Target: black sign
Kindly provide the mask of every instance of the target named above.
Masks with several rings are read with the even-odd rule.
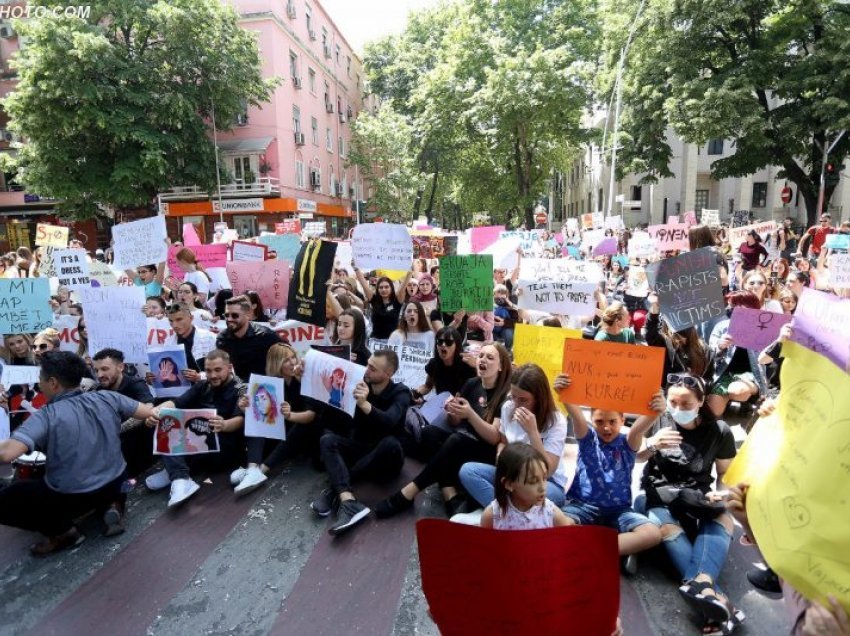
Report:
[[[679,331],[725,314],[725,306],[716,251],[706,247],[650,264],[645,268],[650,286],[658,296],[662,315],[672,330]]]
[[[326,296],[328,289],[327,282],[331,277],[333,269],[337,244],[333,242],[314,239],[303,243],[295,261],[293,275],[290,283],[287,310],[287,318],[323,327],[326,325]]]

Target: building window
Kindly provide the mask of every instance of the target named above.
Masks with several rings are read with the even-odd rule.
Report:
[[[352,60],[350,55],[346,57],[347,73],[348,77],[351,78],[351,64]]]
[[[303,161],[296,159],[295,164],[295,185],[297,188],[304,189],[305,187],[305,176],[304,165]]]
[[[310,68],[308,70],[308,83],[310,92],[315,95],[316,89],[316,74],[314,69]]]
[[[345,156],[345,150],[344,139],[341,135],[338,138],[338,150],[340,158]]]
[[[331,196],[335,195],[336,183],[336,179],[334,173],[331,171],[329,174],[329,183],[328,181],[329,189],[329,193]]]
[[[312,142],[314,146],[319,146],[319,135],[318,122],[315,117],[311,117],[312,137]]]
[[[712,139],[708,142],[707,155],[722,155],[723,153],[724,139]]]
[[[598,192],[597,209],[598,213],[603,211],[603,189],[599,188]]]
[[[752,207],[763,208],[767,206],[767,198],[768,186],[767,182],[754,182],[752,192]]]
[[[305,4],[305,19],[308,32],[312,32],[313,28],[312,27],[312,10],[309,5]]]
[[[695,209],[698,211],[705,209],[709,207],[709,190],[696,190],[695,199]]]
[[[290,51],[289,56],[289,63],[290,77],[294,78],[299,76],[298,71],[298,57],[296,53]]]
[[[295,133],[301,133],[300,116],[300,109],[297,105],[293,105],[293,129]]]
[[[326,147],[328,152],[333,152],[333,136],[331,128],[326,128]]]
[[[323,49],[327,51],[328,49],[328,33],[326,28],[322,26],[322,43]]]
[[[631,201],[642,201],[642,186],[636,185],[631,187]]]

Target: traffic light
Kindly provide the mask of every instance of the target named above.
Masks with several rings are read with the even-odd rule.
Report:
[[[840,177],[840,170],[842,166],[839,166],[831,162],[826,164],[825,169],[825,184],[833,186],[838,184]]]

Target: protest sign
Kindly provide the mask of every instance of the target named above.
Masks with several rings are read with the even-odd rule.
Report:
[[[677,215],[671,215],[667,217],[667,223],[674,224],[675,224],[679,223],[680,219],[681,218]]]
[[[47,246],[39,248],[39,259],[38,270],[39,276],[47,278],[56,277],[56,272],[54,258],[54,252],[58,249],[62,249],[50,246]]]
[[[289,265],[286,261],[269,260],[257,262],[227,262],[226,267],[227,276],[230,281],[234,295],[238,295],[250,290],[256,291],[260,297],[265,308],[272,309],[281,309],[286,307],[289,289]]]
[[[35,333],[51,326],[53,321],[53,312],[49,306],[50,290],[49,280],[43,278],[20,278],[16,279],[0,279],[0,335],[12,334]]]
[[[612,237],[602,238],[600,242],[593,247],[592,256],[616,255],[618,251],[618,242],[617,238]]]
[[[283,378],[255,374],[251,374],[248,389],[249,406],[245,412],[245,437],[264,438],[282,440],[286,439],[285,421],[281,411],[281,406],[285,399]]]
[[[275,223],[275,234],[281,235],[288,234],[293,234],[300,235],[302,228],[300,219],[288,219],[279,223]]]
[[[542,256],[543,252],[543,247],[540,238],[542,231],[538,230],[525,231],[518,230],[514,231],[510,231],[500,232],[499,239],[511,239],[516,238],[520,240],[520,248],[525,256]]]
[[[680,331],[724,314],[726,305],[723,294],[716,254],[711,248],[705,247],[654,263],[649,264],[646,269],[650,287],[658,294],[662,315],[673,331]]]
[[[792,316],[764,310],[736,307],[733,311],[729,326],[728,333],[732,338],[735,345],[760,352],[773,343],[778,337],[781,327],[791,321]]]
[[[266,260],[268,248],[265,244],[242,241],[233,241],[231,245],[232,255],[231,260],[234,262],[258,262]]]
[[[501,238],[481,251],[480,255],[493,255],[493,268],[511,271],[517,266],[519,256],[517,252],[520,247],[522,240],[516,236],[511,238]]]
[[[335,256],[334,269],[345,269],[349,275],[354,275],[352,263],[353,259],[352,252],[352,246],[350,242],[346,241],[336,241],[337,247]]]
[[[697,225],[697,220],[696,211],[690,210],[685,213],[684,219],[684,223],[688,226]]]
[[[168,408],[160,410],[160,419],[156,427],[154,435],[154,454],[161,455],[175,456],[216,453],[220,450],[218,434],[213,431],[209,423],[209,419],[217,414],[214,409],[201,409],[185,410]]]
[[[62,248],[68,246],[69,236],[69,227],[50,225],[51,224],[37,223],[36,230],[35,245],[39,247],[44,246],[48,246]]]
[[[497,241],[500,237],[501,232],[505,232],[505,227],[501,225],[497,226],[491,226],[473,227],[469,232],[470,236],[471,248],[472,253],[477,254]]]
[[[603,228],[605,221],[605,217],[603,212],[593,212],[592,215],[592,222],[593,228]]]
[[[295,320],[287,320],[277,324],[273,328],[278,335],[285,339],[302,359],[311,348],[312,345],[322,345],[325,341],[325,331],[324,326],[319,326],[302,322]]]
[[[647,232],[639,231],[634,231],[628,242],[628,254],[630,258],[650,258],[656,255],[658,251],[656,242]]]
[[[78,328],[79,316],[63,315],[58,315],[53,322],[53,327],[59,334],[60,344],[59,351],[66,351],[74,353],[78,351],[80,344],[80,338]]]
[[[294,272],[288,291],[287,317],[305,322],[322,326],[326,325],[326,296],[328,289],[326,284],[332,274],[337,244],[329,241],[314,239],[304,243],[295,261]]]
[[[573,233],[578,233],[579,229],[578,219],[574,217],[568,217],[566,220],[566,225],[567,231]]]
[[[518,287],[520,291],[518,298],[518,306],[522,309],[531,309],[560,315],[577,316],[591,316],[595,314],[596,305],[595,292],[597,288],[597,283],[589,282],[542,281],[537,283],[531,283],[520,281]]]
[[[850,332],[847,328],[850,323],[850,300],[808,288],[804,288],[799,300],[792,323],[793,327],[791,339],[809,349],[826,357],[843,370],[850,369]]]
[[[291,264],[294,263],[301,248],[301,242],[298,234],[285,234],[281,235],[269,234],[264,234],[259,237],[259,242],[263,244],[276,253],[275,259],[280,260],[284,260]]]
[[[751,214],[749,210],[737,210],[732,213],[730,227],[744,226],[750,224],[750,218]]]
[[[413,256],[412,240],[406,226],[398,224],[378,223],[366,223],[355,226],[352,235],[351,245],[352,257],[358,268],[365,271],[377,269],[406,270],[410,268]]]
[[[215,268],[224,268],[227,261],[227,245],[223,244],[210,244],[208,245],[199,245],[188,248],[195,254],[198,263],[207,270]],[[184,248],[180,246],[169,246],[167,253],[167,258],[168,268],[172,276],[177,279],[182,281],[185,277],[185,273],[178,263],[176,257],[177,252]]]
[[[622,215],[612,215],[605,217],[604,223],[604,228],[614,230],[615,232],[625,228],[625,226],[623,222]]]
[[[769,235],[776,232],[777,227],[775,221],[767,221],[754,224],[735,227],[730,228],[728,232],[729,240],[731,248],[736,251],[740,245],[746,241],[746,237],[751,231],[755,230],[761,237],[763,242],[767,239]]]
[[[676,223],[678,224],[655,225],[648,226],[648,233],[656,244],[656,249],[660,252],[679,250],[689,250],[689,244],[688,235],[689,225],[686,223]]]
[[[581,230],[589,230],[593,229],[594,217],[592,213],[581,214],[580,220],[581,218]]]
[[[314,350],[319,351],[343,360],[351,360],[351,345],[328,345],[324,344],[322,345],[313,345],[310,347]]]
[[[0,384],[6,388],[16,385],[33,385],[39,383],[40,370],[40,366],[13,365],[8,364],[4,365],[0,374]]]
[[[114,286],[118,284],[117,278],[111,268],[106,263],[98,261],[91,261],[88,265],[91,286],[95,287]]]
[[[181,345],[151,349],[147,352],[150,370],[153,375],[153,382],[152,386],[155,398],[169,397],[176,397],[182,395],[191,385],[182,372],[188,368],[185,348]]]
[[[596,229],[594,230],[587,230],[583,232],[582,237],[581,249],[588,253],[592,252],[596,245],[603,241],[605,238],[605,229]]]
[[[827,235],[824,247],[835,250],[850,250],[850,234],[844,234],[835,233]]]
[[[193,223],[189,222],[183,224],[182,236],[184,246],[193,248],[202,245],[203,242],[197,233],[196,227]]]
[[[552,281],[583,282],[590,282],[597,283],[603,281],[603,273],[600,265],[592,261],[579,261],[563,259],[543,259],[525,258],[521,260],[519,280],[527,282]]]
[[[156,216],[135,221],[117,224],[112,229],[114,260],[114,266],[122,270],[131,269],[141,266],[157,264],[166,260],[168,254],[166,240],[167,234],[164,216]]]
[[[832,254],[829,258],[829,278],[830,286],[835,289],[846,289],[850,288],[850,255],[846,254]]]
[[[534,363],[541,367],[549,380],[550,385],[562,371],[563,359],[563,343],[567,338],[576,339],[582,339],[582,330],[565,328],[531,325],[516,323],[513,356],[515,364]]]
[[[498,531],[436,519],[421,519],[416,525],[422,585],[430,614],[444,636],[479,634],[502,636],[517,634],[580,634],[584,636],[609,636],[614,633],[619,606],[620,581],[616,531],[598,526],[578,526],[510,532]],[[541,577],[539,569],[528,564],[546,563],[546,575]]]
[[[654,415],[649,406],[654,394],[660,389],[666,350],[662,347],[646,347],[602,341],[566,339],[563,346],[563,372],[569,375],[572,381],[569,387],[560,392],[562,401],[584,406],[614,410],[629,413]]]
[[[829,606],[827,596],[834,596],[850,612],[850,587],[847,583],[847,572],[850,567],[850,533],[846,533],[846,521],[850,516],[850,501],[841,488],[850,473],[850,376],[835,367],[826,359],[792,342],[783,345],[782,387],[774,417],[759,420],[724,477],[728,485],[748,481],[747,510],[750,524],[763,556],[780,577],[806,598]]]
[[[5,409],[0,409],[0,441],[4,441],[10,438],[10,420],[9,415]]]
[[[147,341],[148,347],[160,347],[165,344],[168,340],[174,336],[174,332],[167,318],[156,318],[146,317],[147,327]]]
[[[89,287],[91,284],[89,273],[89,265],[86,258],[86,252],[82,249],[56,249],[53,253],[54,265],[59,286],[63,286],[73,290],[77,290],[81,287]]]
[[[399,361],[399,368],[393,378],[393,382],[399,382],[412,389],[417,389],[425,383],[426,378],[425,367],[433,355],[433,351],[427,351],[415,346],[409,346],[405,344],[401,346],[397,353]]]
[[[106,348],[116,348],[124,353],[126,362],[142,364],[147,363],[147,322],[142,310],[145,301],[144,288],[140,286],[126,287],[83,288],[79,291],[86,321],[89,338],[89,351],[96,352]]]
[[[441,274],[441,302],[443,311],[449,313],[461,310],[469,312],[482,311],[493,311],[493,257],[489,255],[470,255],[468,256],[446,256],[440,260]]]
[[[354,387],[363,380],[366,368],[362,366],[312,349],[305,356],[303,360],[303,372],[301,388],[303,395],[345,412],[349,415],[353,416],[356,404],[353,394]]]
[[[627,273],[627,283],[625,291],[625,295],[641,298],[646,298],[650,293],[648,278],[644,267],[635,265],[630,267]]]
[[[303,227],[303,235],[308,238],[315,238],[323,235],[327,233],[327,221],[314,221],[312,222],[307,222]]]
[[[701,223],[710,227],[719,227],[720,223],[719,214],[719,210],[715,210],[703,209],[701,215]]]

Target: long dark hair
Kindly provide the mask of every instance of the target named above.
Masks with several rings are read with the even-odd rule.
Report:
[[[417,301],[408,301],[401,312],[399,318],[398,329],[406,336],[409,332],[405,316],[408,305],[413,305],[416,307],[418,315],[418,319],[416,328],[423,333],[430,331],[431,327],[427,316],[421,303]]]
[[[548,465],[546,459],[542,453],[531,445],[521,442],[514,442],[506,445],[501,452],[497,460],[495,478],[495,498],[499,505],[503,516],[507,513],[508,507],[509,493],[504,484],[505,480],[516,482],[525,482],[534,465],[539,465],[543,469],[544,475],[548,473]]]
[[[699,427],[707,424],[711,425],[717,421],[717,418],[709,407],[706,399],[708,390],[705,379],[690,373],[679,374],[681,379],[678,383],[669,385],[667,390],[674,386],[680,386],[691,392],[698,401],[702,401],[702,406],[698,409]],[[693,378],[694,382],[686,384],[688,378]],[[687,385],[692,383],[694,386]]]
[[[533,412],[537,421],[538,432],[542,433],[552,425],[556,409],[547,378],[542,368],[533,363],[526,363],[512,372],[511,385],[521,390],[529,392],[534,400]]]
[[[200,303],[197,298],[198,293],[198,289],[196,285],[189,281],[182,281],[178,287],[178,291],[179,287],[184,285],[189,286],[193,294],[192,307],[196,309],[202,309],[204,308]],[[174,296],[176,300],[177,295],[175,291]]]
[[[378,291],[381,284],[385,282],[390,285],[390,295],[389,299],[393,308],[398,308],[400,304],[397,298],[394,284],[392,280],[385,276],[381,276],[376,281],[374,294],[372,296],[370,301],[373,311],[384,312],[384,302]]]
[[[433,357],[439,360],[438,346],[437,342],[441,339],[451,338],[455,344],[455,350],[450,367],[462,361],[462,356],[463,352],[462,345],[462,338],[459,332],[454,327],[448,326],[444,326],[436,332],[435,339],[435,343]]]
[[[502,343],[496,342],[485,345],[494,347],[497,351],[502,369],[497,378],[492,397],[488,401],[485,411],[484,419],[491,423],[499,413],[502,405],[510,389],[510,380],[512,372],[512,366],[510,354]]]
[[[707,344],[702,340],[694,327],[690,327],[684,330],[677,332],[671,331],[665,321],[665,328],[668,332],[669,339],[674,349],[684,351],[688,362],[690,372],[697,376],[704,376],[709,362],[709,352]]]
[[[244,295],[248,297],[251,303],[256,307],[251,309],[254,314],[254,321],[262,322],[266,319],[265,310],[261,299],[257,291],[249,290],[244,292]]]
[[[351,351],[355,352],[366,347],[366,328],[364,315],[358,308],[349,308],[340,313],[334,326],[334,332],[332,340],[338,342],[337,324],[339,319],[344,316],[348,316],[352,317],[353,323],[353,334],[351,346]]]

